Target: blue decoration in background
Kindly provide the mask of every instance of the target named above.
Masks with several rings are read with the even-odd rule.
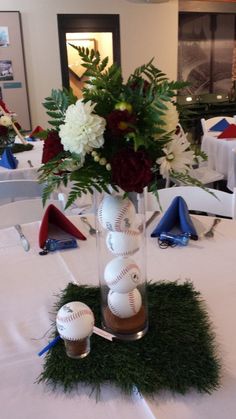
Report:
[[[0,162],[0,166],[10,169],[16,169],[18,164],[18,160],[16,158],[13,154],[11,150],[12,149],[8,147],[3,151],[2,156]]]
[[[209,129],[209,131],[223,131],[230,125],[228,121],[224,118],[222,119]]]
[[[178,233],[184,233],[188,234],[191,239],[195,240],[199,239],[197,233],[190,216],[187,205],[184,199],[180,196],[176,196],[173,200],[171,204],[168,208],[158,224],[151,234],[151,237],[160,237],[160,233],[168,233],[173,231],[173,229],[178,230]]]

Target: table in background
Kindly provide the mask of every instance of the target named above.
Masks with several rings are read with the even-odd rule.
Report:
[[[94,237],[88,236],[86,228],[78,217],[72,217],[73,222],[89,237],[87,241],[79,242],[80,248],[61,252],[55,252],[43,257],[39,256],[38,239],[39,223],[23,225],[23,230],[32,245],[28,253],[21,247],[17,233],[13,228],[0,230],[1,285],[0,290],[1,299],[0,312],[1,319],[0,330],[1,381],[0,385],[1,419],[11,419],[17,415],[17,419],[41,418],[62,419],[76,419],[82,415],[84,419],[110,418],[117,419],[200,419],[234,419],[236,411],[236,339],[235,332],[236,298],[235,261],[236,221],[223,219],[216,229],[214,238],[191,241],[187,247],[170,248],[163,250],[158,247],[156,239],[147,238],[147,276],[149,280],[193,281],[196,290],[200,291],[207,305],[207,309],[215,330],[223,363],[222,387],[211,395],[191,392],[184,396],[167,394],[160,394],[154,399],[141,398],[136,394],[131,397],[125,397],[113,386],[103,386],[100,401],[96,403],[95,395],[89,397],[91,388],[83,387],[80,393],[65,394],[58,390],[55,394],[48,391],[45,384],[34,384],[42,369],[43,360],[37,357],[37,353],[48,341],[46,337],[40,340],[33,340],[43,336],[50,327],[53,317],[51,313],[59,290],[64,288],[70,282],[98,285],[96,263],[96,241]],[[192,216],[197,229],[200,234],[212,224],[212,217]],[[152,230],[153,224],[148,229],[148,234]]]
[[[223,139],[219,139],[212,135],[204,135],[202,138],[201,150],[207,154],[208,158],[207,163],[208,167],[218,172],[222,173],[227,181],[227,188],[232,191],[236,185],[236,139],[230,140]]]
[[[0,181],[6,180],[27,179],[38,179],[38,173],[37,171],[41,165],[43,145],[43,141],[38,140],[38,141],[28,143],[33,145],[33,149],[27,151],[16,153],[14,154],[18,161],[18,165],[16,169],[8,169],[0,166]],[[34,167],[30,167],[28,161],[29,159]]]

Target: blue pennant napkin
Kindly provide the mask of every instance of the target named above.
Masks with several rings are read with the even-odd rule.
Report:
[[[190,217],[187,205],[185,201],[181,196],[176,196],[173,200],[171,204],[168,208],[158,224],[151,234],[151,237],[159,237],[161,233],[165,232],[169,233],[173,231],[173,229],[179,233],[185,233],[189,234],[190,238],[194,240],[198,240],[198,236],[196,230]]]
[[[16,169],[17,165],[18,165],[18,161],[13,154],[11,150],[11,148],[7,147],[4,151],[1,158],[0,162],[0,166],[10,169]]]
[[[30,137],[25,137],[26,141],[31,142],[36,142],[37,140],[37,138],[33,137],[28,136]]]
[[[223,131],[230,125],[228,121],[224,118],[222,118],[222,119],[209,129],[209,131]]]

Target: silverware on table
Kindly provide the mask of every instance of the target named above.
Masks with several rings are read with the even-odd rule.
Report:
[[[207,230],[204,234],[205,237],[210,238],[214,237],[214,230],[217,224],[219,224],[221,220],[220,218],[216,218],[213,222],[212,226],[208,229],[210,230]]]
[[[87,218],[88,217],[83,216],[79,218],[81,219],[81,221],[89,227],[89,234],[93,236],[97,235],[95,234],[98,233],[100,232],[94,228],[89,222]]]
[[[31,161],[32,160],[27,160],[27,162],[32,169],[34,167]]]
[[[29,242],[23,233],[22,230],[21,226],[18,224],[14,226],[18,233],[20,237],[21,243],[25,251],[29,251],[30,247],[30,243]]]

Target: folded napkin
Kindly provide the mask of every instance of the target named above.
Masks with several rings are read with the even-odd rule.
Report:
[[[26,138],[25,136],[26,141],[30,142],[34,142],[38,140],[36,139],[38,138],[34,137],[27,136]]]
[[[224,130],[230,125],[228,121],[224,118],[222,118],[222,119],[210,128],[209,131],[222,131]]]
[[[48,239],[50,233],[50,238],[56,238],[51,235],[53,234],[57,234],[56,230],[53,231],[53,226],[58,228],[69,234],[81,240],[86,240],[86,238],[74,224],[56,207],[51,203],[46,210],[43,217],[40,228],[39,235],[39,246],[43,249],[45,245],[47,239]]]
[[[18,161],[13,154],[11,148],[8,147],[3,151],[2,156],[0,162],[0,166],[10,169],[16,169],[17,165],[18,165]]]
[[[216,137],[219,139],[236,139],[236,125],[234,124],[229,124],[229,125],[221,134]]]
[[[187,205],[185,201],[181,196],[176,196],[173,200],[171,204],[168,208],[158,224],[151,234],[151,237],[159,237],[161,233],[165,232],[168,233],[172,232],[174,230],[176,234],[185,233],[189,234],[190,238],[194,240],[198,240],[198,236],[196,230],[190,217]]]
[[[44,131],[44,129],[40,126],[36,126],[30,134],[29,132],[29,138],[31,138],[31,142],[33,138],[37,138],[37,134],[42,131]]]

